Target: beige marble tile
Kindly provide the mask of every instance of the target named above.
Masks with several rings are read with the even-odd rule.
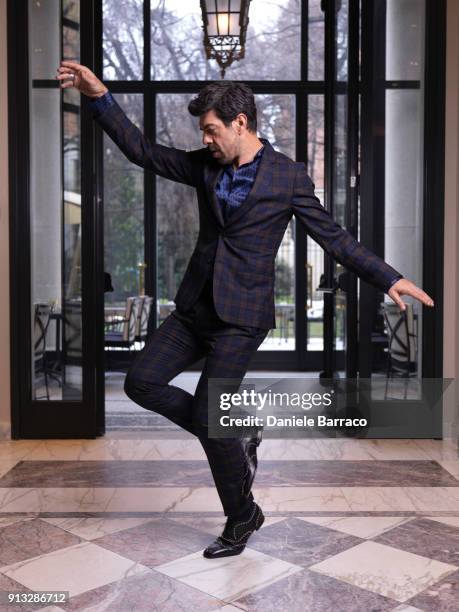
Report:
[[[102,438],[91,440],[75,439],[55,440],[57,439],[46,440],[42,440],[38,446],[32,451],[28,457],[31,460],[70,460],[99,459],[109,459],[113,450],[110,442]]]
[[[394,527],[412,520],[411,517],[392,517],[388,516],[374,517],[359,516],[355,517],[333,517],[327,516],[323,517],[319,516],[302,516],[296,518],[318,525],[325,526],[331,529],[366,539],[370,539]]]
[[[57,440],[43,441],[30,455],[27,459],[42,460],[147,460],[166,460],[170,459],[179,460],[207,460],[200,442],[196,439],[176,439],[172,440],[164,439],[160,440],[142,439],[113,439],[105,438],[94,440]]]
[[[459,460],[439,460],[438,463],[455,478],[459,480]]]
[[[13,524],[32,520],[38,516],[38,513],[31,513],[27,515],[17,515],[11,514],[0,517],[0,529],[8,526]]]
[[[459,528],[459,517],[453,516],[428,516],[424,518],[428,518],[430,520],[436,521],[453,527]]]
[[[458,445],[457,441],[449,439],[443,440],[423,439],[414,441],[417,447],[419,448],[430,458],[438,461],[443,460],[450,460],[457,461],[459,458]]]
[[[43,590],[56,590],[69,591],[70,597],[118,580],[129,576],[151,572],[149,568],[89,542],[85,542],[13,564],[1,567],[0,571],[7,576],[34,591]]]
[[[29,454],[41,443],[39,440],[0,440],[0,461],[14,461],[16,462],[28,458]]]
[[[360,450],[368,455],[367,459],[384,460],[426,460],[429,458],[423,450],[417,446],[414,440],[408,439],[359,439],[355,441]]]
[[[13,488],[0,488],[0,512],[18,513],[23,512],[88,512],[93,511],[106,512],[110,511],[129,512],[135,511],[150,512],[165,512],[172,511],[185,512],[222,512],[220,501],[215,487],[166,487],[72,488]],[[424,512],[441,511],[459,511],[459,487],[258,487],[254,487],[255,498],[266,512],[335,511],[420,511]]]
[[[183,517],[179,516],[170,516],[169,519],[180,524],[189,526],[212,535],[217,536],[221,534],[225,525],[225,517],[223,516],[216,517],[206,516],[196,516],[187,516]]]
[[[3,476],[13,468],[18,462],[17,460],[12,459],[10,460],[0,460],[0,478]]]
[[[418,511],[428,512],[455,511],[459,511],[459,487],[404,487],[405,492],[412,502],[414,508]]]
[[[350,508],[340,487],[254,487],[254,495],[257,502],[265,511],[272,512],[315,511],[349,511]]]
[[[187,489],[176,502],[169,510],[180,512],[222,512],[222,506],[217,492],[215,487],[198,487],[191,489]]]
[[[413,502],[403,488],[399,487],[342,487],[341,489],[345,499],[349,505],[349,509],[353,511],[415,511],[416,508]]]
[[[286,577],[303,570],[303,568],[287,562],[279,560],[254,550],[246,548],[242,554],[237,556],[218,559],[207,559],[202,556],[202,551],[188,555],[175,561],[155,567],[156,570],[215,597],[230,602],[249,593],[267,586]]]
[[[19,488],[0,489],[0,512],[129,512],[136,511],[143,512],[166,512],[175,509],[175,506],[190,497],[194,491],[188,488],[180,487],[142,487],[102,488]],[[216,503],[218,496],[215,489],[206,489],[206,494],[201,501],[203,505],[196,507],[199,511],[207,509],[205,503],[208,498],[211,502],[215,497],[214,509],[221,511],[221,503]]]
[[[288,517],[280,516],[274,516],[270,517],[268,515],[265,519],[261,528],[262,529],[267,527],[278,523],[283,521]]]
[[[423,612],[423,611],[416,607],[408,605],[402,604],[400,604],[400,605],[394,608],[391,612]]]
[[[107,505],[107,511],[118,512],[134,511],[149,512],[161,512],[191,510],[193,507],[193,494],[198,490],[182,487],[132,487],[128,488],[115,488],[112,496]],[[217,510],[221,510],[221,504],[216,491],[213,487],[212,489],[204,489],[207,493],[204,500],[196,506],[196,511]],[[207,508],[206,503],[207,499],[212,507]],[[190,499],[190,504],[191,508],[187,508],[187,503]]]
[[[315,439],[274,439],[264,438],[256,453],[260,460],[313,460],[321,458]]]
[[[402,603],[414,596],[451,573],[458,570],[455,566],[437,561],[388,546],[369,541],[362,543],[310,567],[309,570],[321,573],[334,578],[393,599]]]
[[[120,518],[84,517],[53,517],[49,518],[42,518],[42,520],[80,537],[86,540],[92,540],[133,527],[150,522],[151,518],[134,517]]]
[[[428,459],[427,455],[420,449],[415,444],[413,440],[365,439],[353,439],[331,438],[327,439],[316,440],[320,455],[319,459],[330,460],[423,460]]]
[[[317,451],[317,459],[324,460],[367,460],[370,458],[366,452],[362,450],[355,440],[339,438],[324,438],[315,440]]]
[[[220,500],[214,487],[123,487],[117,488],[0,488],[0,512],[49,512],[128,511],[161,512],[176,511],[181,512],[222,511]],[[459,487],[311,487],[254,487],[254,494],[259,504],[266,512],[323,511],[444,511],[459,510]]]
[[[73,512],[106,511],[110,499],[113,495],[115,490],[110,488],[0,488],[0,512]]]

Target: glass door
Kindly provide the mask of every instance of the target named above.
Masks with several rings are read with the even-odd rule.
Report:
[[[80,93],[70,88],[61,90],[54,76],[62,59],[70,59],[90,65],[90,46],[86,46],[86,59],[81,51],[92,35],[90,30],[92,3],[83,3],[73,0],[58,2],[41,2],[30,0],[13,8],[10,15],[18,30],[28,33],[26,44],[16,49],[14,61],[23,68],[24,80],[11,88],[18,99],[18,107],[12,119],[19,128],[13,135],[17,149],[26,151],[27,161],[17,165],[18,181],[29,187],[17,193],[13,224],[23,237],[15,244],[17,263],[12,291],[18,306],[13,318],[13,335],[17,329],[18,350],[13,359],[13,405],[13,437],[94,437],[104,429],[97,421],[96,344],[100,330],[97,325],[96,306],[94,241],[92,235],[95,194],[93,186],[91,124]]]
[[[325,155],[326,165],[325,198],[326,206],[337,223],[357,237],[358,159],[358,65],[359,33],[359,9],[358,0],[335,0],[327,4],[326,34],[325,85]],[[323,293],[324,326],[323,331],[324,363],[321,378],[355,377],[356,329],[357,293],[355,276],[325,254],[324,271],[317,290]]]

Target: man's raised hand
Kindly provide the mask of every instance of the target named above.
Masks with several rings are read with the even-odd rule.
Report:
[[[72,61],[62,59],[61,64],[57,69],[56,79],[60,81],[61,90],[72,86],[88,97],[95,98],[104,95],[108,90],[101,80],[97,78],[95,74],[87,67]]]
[[[401,295],[410,295],[422,303],[433,308],[434,304],[432,299],[428,294],[418,287],[411,281],[405,278],[402,278],[395,282],[387,293],[400,308],[401,310],[405,310],[406,306],[401,297]]]

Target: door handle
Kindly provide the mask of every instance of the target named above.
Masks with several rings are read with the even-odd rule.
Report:
[[[316,291],[319,291],[325,293],[333,293],[339,288],[338,285],[337,281],[335,277],[333,277],[333,283],[331,287],[326,285],[326,283],[325,274],[321,274],[319,285],[316,289]]]
[[[320,283],[316,290],[325,293],[335,293],[339,289],[345,292],[348,290],[349,272],[344,272],[339,274],[338,278],[333,277],[333,285],[330,287],[325,284],[325,274],[321,274]]]

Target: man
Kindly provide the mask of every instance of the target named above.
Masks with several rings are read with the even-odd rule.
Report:
[[[62,88],[73,87],[92,99],[95,120],[132,162],[166,178],[194,186],[198,194],[200,225],[198,241],[175,299],[176,308],[151,335],[127,374],[125,388],[127,395],[144,408],[160,413],[198,437],[205,451],[227,520],[222,534],[203,553],[209,558],[241,554],[252,533],[263,524],[263,511],[254,501],[251,488],[257,465],[256,450],[260,437],[242,441],[238,438],[213,439],[208,437],[208,378],[230,378],[242,382],[252,357],[270,329],[275,327],[274,300],[274,267],[275,257],[290,219],[294,213],[310,236],[335,259],[363,279],[389,294],[401,309],[405,308],[401,295],[409,295],[432,307],[434,302],[426,293],[360,244],[331,217],[314,194],[314,186],[304,166],[275,151],[267,140],[257,138],[257,116],[253,93],[245,84],[216,82],[204,87],[187,109],[198,118],[205,148],[188,152],[158,145],[147,139],[127,117],[103,83],[86,67],[72,61],[62,61],[57,76]],[[205,357],[205,364],[194,396],[167,383],[200,357]]]

